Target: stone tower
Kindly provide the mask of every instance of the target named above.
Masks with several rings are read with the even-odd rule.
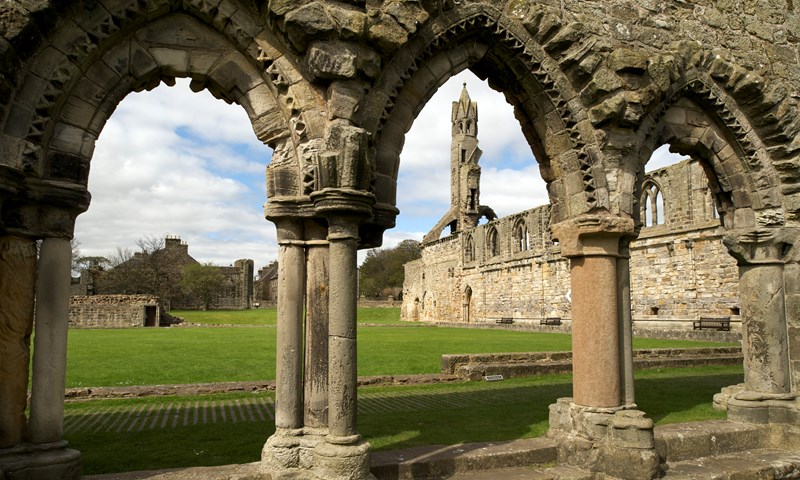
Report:
[[[458,101],[452,103],[451,120],[452,124],[451,141],[451,186],[450,207],[448,211],[424,238],[424,242],[437,240],[444,229],[449,225],[451,234],[477,226],[479,219],[484,215],[491,220],[497,217],[489,207],[480,205],[480,179],[481,169],[478,164],[482,152],[478,147],[478,113],[477,102],[471,101],[465,83]]]

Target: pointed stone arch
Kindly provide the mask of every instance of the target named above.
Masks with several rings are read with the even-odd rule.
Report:
[[[658,145],[669,144],[672,151],[699,159],[703,166],[718,210],[727,228],[750,228],[757,225],[776,227],[784,224],[784,190],[780,174],[772,164],[770,152],[745,114],[738,106],[737,102],[710,78],[697,70],[686,72],[684,79],[670,88],[664,101],[643,123],[643,132],[637,169],[634,198],[641,198],[641,189],[644,176],[644,164]]]
[[[580,101],[576,99],[578,90],[561,70],[554,57],[564,48],[563,39],[556,31],[571,32],[573,27],[556,22],[547,35],[533,35],[522,26],[524,22],[513,21],[490,6],[474,4],[455,8],[436,17],[392,57],[367,101],[361,123],[374,132],[377,208],[390,209],[396,202],[396,183],[404,137],[417,115],[439,87],[452,76],[467,68],[489,81],[491,87],[501,92],[512,106],[547,183],[555,220],[586,212],[598,207],[607,208],[606,179],[597,166],[600,150],[595,144],[593,132]],[[591,42],[589,36],[581,41]]]
[[[292,163],[295,171],[300,169],[296,153],[299,145],[323,134],[321,122],[307,121],[308,108],[318,108],[311,91],[280,44],[258,20],[258,15],[238,3],[230,9],[213,8],[206,2],[183,5],[152,1],[131,3],[119,0],[95,4],[93,8],[67,10],[63,19],[39,41],[41,46],[21,68],[19,88],[11,97],[0,140],[6,154],[3,163],[28,174],[27,182],[34,178],[57,183],[74,197],[56,202],[72,211],[72,218],[88,207],[88,197],[85,193],[90,162],[95,142],[107,120],[124,96],[131,92],[153,89],[162,82],[172,86],[176,77],[190,77],[193,91],[207,89],[216,97],[242,106],[250,119],[256,136],[275,151],[284,163]],[[12,202],[3,202],[7,211],[24,207],[25,198],[17,198]],[[66,221],[66,231],[62,235],[71,235],[71,221]]]

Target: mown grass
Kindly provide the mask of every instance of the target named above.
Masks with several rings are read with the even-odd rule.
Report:
[[[68,340],[67,387],[83,387],[199,383],[230,381],[259,381],[275,379],[276,328],[236,327],[208,327],[145,329],[70,330]],[[390,374],[422,374],[439,372],[441,354],[546,351],[566,351],[571,349],[571,336],[566,334],[428,327],[424,326],[359,327],[358,374],[364,376]],[[635,339],[634,348],[668,348],[707,345],[714,343],[669,340]]]
[[[540,436],[548,429],[548,406],[558,398],[571,395],[571,375],[548,375],[488,383],[482,382],[404,387],[369,387],[360,389],[359,395],[363,403],[388,393],[403,405],[413,404],[415,399],[437,398],[436,406],[428,408],[392,408],[390,412],[367,412],[359,415],[359,430],[377,451],[424,445],[485,441],[499,441]],[[164,468],[251,462],[259,459],[261,447],[275,427],[271,422],[236,423],[179,427],[171,430],[148,430],[140,432],[69,433],[67,440],[84,454],[84,474]],[[659,424],[724,418],[724,414],[711,409],[711,397],[723,387],[742,380],[742,367],[699,367],[679,369],[647,370],[636,372],[636,397],[638,406]],[[174,397],[143,398],[67,403],[67,415],[86,413],[107,406],[138,406],[144,403],[167,403],[182,399]],[[191,400],[244,398],[256,395],[274,397],[272,392],[254,394],[242,393],[196,397]]]
[[[174,310],[169,313],[175,316],[180,317],[190,324],[211,325],[249,325],[274,326],[277,322],[277,308],[261,308],[249,310],[211,310],[207,311],[189,310]],[[358,308],[358,322],[372,324],[400,324],[407,323],[400,320],[400,309],[393,307],[388,308],[376,307]]]

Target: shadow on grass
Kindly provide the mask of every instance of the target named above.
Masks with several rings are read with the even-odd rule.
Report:
[[[544,435],[548,427],[549,406],[559,398],[571,396],[571,378],[566,375],[507,380],[496,383],[473,383],[417,387],[365,388],[359,391],[359,431],[377,451],[486,441],[501,442]],[[274,431],[274,423],[268,421],[185,426],[162,430],[68,434],[66,439],[84,455],[84,474],[251,462],[258,461],[263,443]],[[636,395],[638,406],[659,424],[724,418],[724,414],[711,409],[711,399],[722,387],[741,382],[741,374],[728,370],[693,375],[685,372],[637,372]],[[78,415],[91,414],[91,402],[85,402],[86,412],[73,412]]]

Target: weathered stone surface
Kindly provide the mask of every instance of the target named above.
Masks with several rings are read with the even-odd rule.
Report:
[[[0,449],[13,446],[21,441],[26,429],[26,419],[25,412],[27,404],[28,380],[28,371],[30,363],[30,344],[33,325],[34,301],[34,290],[36,282],[36,246],[32,240],[14,237],[0,237],[0,298],[14,298],[14,302],[5,303],[0,312],[0,353],[2,357],[0,364]]]
[[[373,77],[378,73],[380,66],[380,59],[377,53],[365,46],[347,42],[318,42],[311,45],[308,51],[307,60],[309,68],[315,76],[328,79],[354,79],[360,72],[369,77]]]
[[[702,163],[707,176],[691,187],[691,207],[676,210],[669,228],[646,226],[639,253],[653,265],[641,278],[659,278],[654,294],[642,301],[633,290],[633,308],[657,318],[656,311],[686,312],[687,318],[708,310],[735,316],[736,300],[704,291],[729,292],[729,263],[716,270],[710,267],[721,228],[782,230],[798,226],[797,109],[800,72],[797,49],[800,26],[796,9],[782,0],[697,2],[512,0],[508,2],[427,2],[389,0],[374,2],[217,1],[105,0],[91,4],[48,0],[16,0],[0,5],[0,150],[15,172],[0,180],[0,234],[36,239],[71,236],[75,214],[88,206],[86,176],[95,141],[117,102],[129,92],[150,89],[177,76],[192,76],[192,89],[208,88],[216,97],[244,105],[260,138],[275,149],[268,171],[267,217],[279,221],[304,218],[321,224],[344,211],[363,221],[357,230],[363,246],[379,244],[384,230],[394,225],[397,169],[405,133],[420,107],[450,75],[469,67],[506,94],[539,161],[551,195],[550,213],[528,212],[425,247],[442,255],[435,278],[455,279],[456,289],[425,287],[419,298],[421,317],[461,312],[468,319],[481,311],[484,318],[570,316],[570,302],[586,305],[593,294],[610,313],[611,299],[584,287],[570,298],[565,256],[615,256],[614,242],[622,235],[635,235],[643,221],[643,158],[664,142]],[[763,295],[752,295],[743,309],[785,319],[791,341],[798,336],[786,315],[795,315],[797,300],[787,294],[783,308]],[[709,206],[712,196],[720,211],[690,235],[689,242],[674,242],[681,218]],[[579,228],[595,237],[595,245],[583,244],[580,235],[557,246],[549,243],[551,222]],[[784,422],[795,414],[783,408],[756,409],[755,417]],[[563,448],[587,454],[587,462],[600,466],[604,460],[591,457],[592,442],[578,439]],[[308,445],[287,447],[303,466],[313,466]],[[781,344],[776,327],[762,325],[753,334]],[[627,451],[617,460],[642,465],[650,460]],[[525,228],[536,232],[537,248],[523,248]],[[799,360],[791,349],[788,358],[795,387]],[[752,281],[751,288],[780,296],[779,291]],[[480,291],[475,287],[489,282],[511,288]],[[363,87],[333,85],[345,79],[363,81]],[[578,225],[576,217],[595,220],[604,211],[606,220]],[[796,256],[767,261],[779,265],[797,261]],[[775,355],[753,354],[773,367]],[[685,288],[689,278],[697,279],[695,289]],[[627,279],[617,276],[619,287],[625,291]],[[543,279],[552,288],[535,290]],[[489,213],[480,204],[473,215]]]

